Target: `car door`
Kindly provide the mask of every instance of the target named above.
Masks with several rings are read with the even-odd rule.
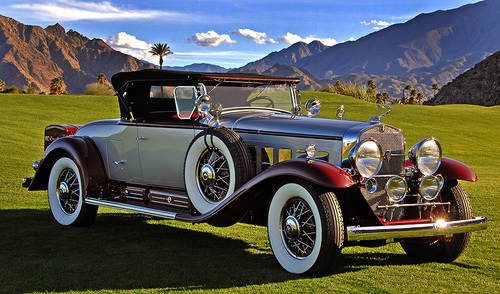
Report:
[[[155,123],[141,124],[138,125],[138,148],[143,179],[146,184],[174,188],[184,188],[184,181],[183,177],[184,161],[188,148],[195,135],[195,131],[191,120],[175,120],[175,121],[153,124]]]

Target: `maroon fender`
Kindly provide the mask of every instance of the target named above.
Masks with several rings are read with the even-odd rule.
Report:
[[[456,180],[477,181],[477,177],[475,173],[471,168],[464,164],[456,160],[448,158],[442,158],[441,164],[435,174],[441,174],[446,181],[451,180]],[[411,162],[407,159],[405,163],[406,168],[412,166]]]
[[[295,159],[282,162],[272,167],[257,175],[227,198],[218,206],[205,214],[194,216],[186,214],[177,215],[176,219],[189,222],[203,222],[208,221],[216,216],[223,215],[225,216],[235,214],[231,211],[240,211],[237,207],[245,203],[252,195],[252,193],[246,193],[247,191],[266,180],[283,176],[289,176],[301,178],[319,185],[330,188],[347,188],[356,184],[356,183],[345,171],[338,167],[326,162],[303,159]],[[233,223],[237,222],[242,216],[240,215],[238,219],[235,218]],[[270,191],[275,187],[269,187]],[[227,225],[233,224],[229,222]]]
[[[31,184],[28,190],[47,190],[48,180],[52,166],[62,155],[66,154],[72,157],[79,169],[82,179],[83,196],[85,194],[87,187],[95,185],[103,181],[106,177],[103,161],[101,156],[93,142],[88,138],[78,137],[74,137],[63,137],[58,139],[48,146],[43,155],[38,168]]]

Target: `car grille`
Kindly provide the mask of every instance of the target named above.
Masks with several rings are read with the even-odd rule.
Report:
[[[403,209],[399,209],[388,211],[377,209],[377,206],[390,204],[385,190],[385,186],[387,182],[392,175],[400,175],[404,172],[405,152],[405,140],[403,132],[396,128],[385,125],[377,125],[361,133],[359,137],[359,141],[370,138],[375,139],[381,146],[384,154],[390,153],[390,157],[386,155],[381,168],[377,176],[378,187],[374,193],[368,193],[365,189],[361,189],[363,195],[367,202],[376,214],[377,215],[386,219],[394,220],[401,219],[404,214]]]
[[[386,156],[383,162],[381,169],[377,175],[398,175],[404,173],[405,149],[405,140],[403,132],[396,128],[385,125],[379,125],[364,131],[360,136],[360,141],[369,138],[375,139],[381,145],[384,155],[390,153],[390,156]]]

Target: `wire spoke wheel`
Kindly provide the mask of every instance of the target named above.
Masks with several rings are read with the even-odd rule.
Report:
[[[215,203],[219,202],[225,198],[229,189],[230,178],[231,176],[228,161],[220,149],[211,148],[206,150],[201,156],[197,166],[197,184],[200,192],[207,201]]]
[[[308,203],[299,198],[293,198],[284,206],[281,216],[282,237],[289,253],[296,258],[303,258],[310,255],[314,247],[316,240],[316,225],[314,215]]]
[[[69,169],[64,169],[61,173],[58,180],[57,185],[58,187],[56,191],[60,206],[63,211],[68,214],[72,214],[76,211],[80,197],[80,187],[79,189],[80,184],[78,178],[73,170]]]

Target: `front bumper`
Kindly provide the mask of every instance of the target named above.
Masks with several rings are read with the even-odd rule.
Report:
[[[487,229],[487,217],[476,217],[472,219],[444,222],[420,224],[404,225],[376,226],[365,227],[353,226],[347,226],[347,233],[348,241],[379,240],[389,240],[409,238],[449,235],[474,231]]]

